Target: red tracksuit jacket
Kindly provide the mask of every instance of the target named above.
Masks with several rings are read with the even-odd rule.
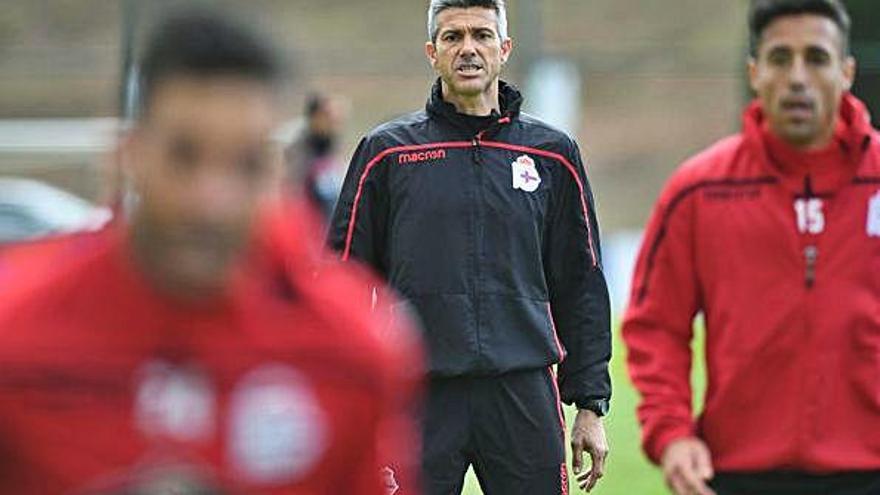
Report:
[[[638,411],[646,454],[656,463],[671,440],[694,434],[708,442],[717,471],[745,471],[788,469],[815,472],[880,469],[880,135],[871,127],[864,106],[850,94],[845,96],[833,147],[823,152],[801,155],[770,135],[757,102],[746,111],[744,132],[721,141],[683,165],[668,182],[652,214],[637,264],[631,299],[623,327],[630,375],[643,397]],[[702,416],[692,420],[690,379],[692,319],[701,311],[705,314],[708,387]]]
[[[288,211],[282,227],[265,237],[222,300],[202,307],[182,306],[154,292],[130,263],[129,248],[118,226],[96,234],[80,235],[0,256],[0,493],[30,494],[203,493],[246,494],[352,494],[379,495],[418,493],[415,472],[419,447],[410,416],[421,360],[402,324],[390,321],[384,312],[371,310],[370,281],[346,267],[322,260],[308,247],[307,234],[296,230],[296,212]]]

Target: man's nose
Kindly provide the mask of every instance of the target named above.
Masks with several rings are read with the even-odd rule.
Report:
[[[237,177],[220,167],[203,167],[202,171],[194,182],[190,184],[191,198],[191,206],[194,212],[207,219],[221,220],[233,215],[241,200],[240,190],[242,189],[241,178]]]
[[[461,52],[463,55],[472,55],[476,54],[476,43],[473,37],[469,34],[464,37]]]
[[[789,85],[792,90],[799,91],[805,89],[808,76],[806,62],[802,57],[795,57],[792,63],[789,75]]]

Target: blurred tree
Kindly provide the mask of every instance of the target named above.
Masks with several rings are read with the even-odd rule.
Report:
[[[852,36],[853,50],[858,62],[858,74],[853,92],[865,101],[875,119],[875,125],[880,114],[880,24],[876,20],[878,4],[876,0],[848,0],[844,2],[848,8],[853,20]]]

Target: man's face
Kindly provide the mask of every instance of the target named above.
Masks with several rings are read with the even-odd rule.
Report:
[[[851,87],[855,71],[855,60],[843,55],[842,34],[834,22],[823,16],[807,14],[781,17],[769,24],[763,32],[756,57],[748,63],[751,86],[757,94],[774,133],[791,144],[803,148],[822,147],[832,136],[842,94]]]
[[[181,77],[160,82],[142,120],[127,143],[136,192],[140,199],[132,224],[137,253],[165,289],[195,298],[222,290],[230,271],[250,237],[256,214],[260,207],[277,192],[279,161],[277,148],[271,141],[271,134],[277,123],[275,99],[271,88],[255,80],[231,77]]]
[[[350,110],[348,101],[340,97],[331,97],[324,102],[310,120],[309,124],[313,133],[324,136],[335,136],[341,131],[347,119]]]
[[[513,45],[509,39],[501,40],[498,30],[498,18],[494,9],[474,7],[472,8],[450,8],[443,11],[437,16],[438,30],[436,40],[426,44],[426,52],[432,66],[444,82],[447,90],[454,97],[471,98],[489,92],[497,82],[503,65],[507,61]]]

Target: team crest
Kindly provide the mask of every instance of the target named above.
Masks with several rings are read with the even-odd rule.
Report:
[[[232,463],[243,479],[257,484],[281,485],[301,479],[313,469],[325,452],[328,433],[326,419],[308,382],[296,371],[284,365],[265,365],[247,374],[235,388],[232,395],[229,425],[230,454]]]
[[[135,420],[138,427],[147,437],[167,439],[182,442],[199,442],[209,440],[214,431],[216,407],[213,389],[208,378],[195,367],[174,366],[164,361],[153,361],[142,367],[137,374],[137,391],[135,409]]]
[[[880,237],[880,191],[879,191],[869,199],[866,229],[868,237]]]
[[[527,155],[521,155],[516,161],[512,163],[512,185],[514,189],[519,189],[526,192],[533,192],[538,189],[541,182],[541,178],[537,170],[536,165],[533,159]]]

